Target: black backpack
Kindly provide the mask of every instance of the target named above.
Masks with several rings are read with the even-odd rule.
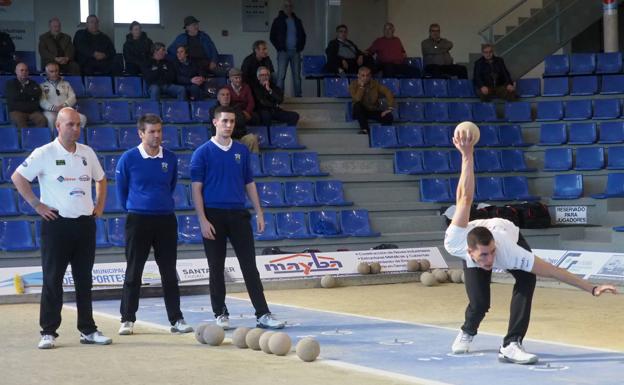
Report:
[[[547,228],[551,226],[551,217],[547,206],[540,202],[525,202],[525,203],[513,205],[517,212],[520,220],[519,227],[523,228],[534,229]]]

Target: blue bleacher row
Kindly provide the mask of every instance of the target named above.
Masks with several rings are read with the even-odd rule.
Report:
[[[615,170],[620,170],[624,169],[624,147],[621,146],[607,148],[599,147],[591,147],[577,148],[575,151],[575,157],[573,157],[573,150],[570,148],[550,148],[545,150],[544,159],[544,171],[567,171],[573,169],[579,171],[601,170],[605,168],[605,159],[606,161],[606,169]]]
[[[543,77],[551,76],[582,75],[597,73],[595,74],[605,74],[618,73],[622,71],[622,65],[623,61],[621,52],[613,52],[609,53],[576,53],[568,55],[564,54],[550,55],[546,57],[544,61],[545,67]]]
[[[257,232],[255,215],[250,219],[256,240],[268,240],[326,238],[357,237],[374,237],[380,235],[370,229],[368,210],[343,210],[339,212],[333,211],[293,212],[265,213],[265,230],[262,234]],[[0,251],[23,251],[36,250],[40,243],[41,221],[17,220],[13,221],[0,221]],[[125,217],[96,218],[96,246],[100,248],[116,246],[123,247],[125,243]],[[178,244],[198,244],[202,243],[201,231],[196,215],[178,215]]]
[[[624,143],[624,122],[619,121],[617,122],[604,122],[600,123],[599,130],[597,124],[593,122],[573,123],[567,125],[564,123],[545,123],[540,126],[540,142],[537,144],[546,146],[568,144],[583,145],[596,143],[607,144]]]

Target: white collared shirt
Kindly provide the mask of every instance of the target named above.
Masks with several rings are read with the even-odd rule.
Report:
[[[92,215],[94,207],[92,188],[92,181],[99,181],[104,178],[105,174],[95,153],[89,146],[76,142],[76,150],[72,153],[67,151],[61,144],[58,138],[52,142],[35,149],[16,171],[29,181],[38,178],[41,195],[40,201],[53,209],[57,210],[62,217],[69,218],[75,218],[85,215]]]
[[[149,155],[144,148],[142,143],[140,143],[137,147],[143,159],[153,158],[151,159],[159,158],[163,158],[163,150],[162,146],[159,146],[159,152],[154,156]]]
[[[230,137],[230,141],[228,145],[224,146],[217,142],[216,137],[217,136],[213,136],[210,140],[219,148],[224,151],[229,151],[232,146],[233,141]]]

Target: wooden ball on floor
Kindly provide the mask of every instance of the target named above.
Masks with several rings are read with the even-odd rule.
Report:
[[[419,261],[420,263],[420,270],[423,271],[428,271],[431,267],[430,261],[426,259],[423,259]]]
[[[248,347],[253,350],[260,350],[259,340],[261,336],[265,331],[264,329],[259,328],[255,328],[251,330],[246,334],[245,341]]]
[[[357,269],[358,273],[363,275],[370,274],[371,270],[370,271],[370,266],[369,264],[365,262],[362,262],[358,264]]]
[[[407,262],[407,271],[410,272],[416,272],[420,270],[420,264],[419,260],[412,259]]]
[[[208,324],[203,330],[202,335],[203,339],[208,345],[215,346],[219,346],[223,341],[225,337],[225,332],[222,327],[212,324]]]
[[[320,353],[320,344],[314,338],[310,337],[305,337],[298,342],[296,346],[296,354],[302,361],[309,362],[316,360]]]
[[[423,272],[420,277],[420,280],[424,286],[433,286],[437,284],[438,282],[437,280],[432,273],[428,272]]]
[[[337,286],[337,278],[331,275],[325,275],[321,280],[321,287],[326,288],[333,288]]]
[[[239,327],[233,332],[232,337],[232,343],[239,348],[243,349],[248,348],[246,341],[246,336],[247,334],[250,330],[250,328],[244,327]]]
[[[260,336],[259,341],[260,349],[264,352],[268,354],[272,354],[268,344],[270,337],[276,332],[268,331],[267,331]]]
[[[282,332],[277,332],[272,335],[269,339],[268,346],[269,344],[269,350],[274,354],[278,356],[283,356],[287,354],[290,350],[292,346],[292,342],[290,337],[286,333]]]
[[[378,274],[382,271],[382,267],[379,262],[374,262],[370,264],[370,273],[373,274]]]

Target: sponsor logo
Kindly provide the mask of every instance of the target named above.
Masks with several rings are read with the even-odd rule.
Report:
[[[299,253],[273,259],[264,265],[266,271],[272,272],[276,274],[299,274],[308,275],[313,272],[324,272],[337,271],[344,266],[338,259],[332,257],[318,256],[314,252],[307,254]]]
[[[87,166],[87,162],[86,157],[82,157],[82,162],[84,166]]]
[[[77,188],[70,191],[69,194],[72,197],[81,197],[86,195],[85,191]]]
[[[26,160],[21,164],[23,167],[28,167],[28,164]]]
[[[241,162],[241,154],[239,153],[235,153],[234,156],[236,162],[239,163]]]
[[[63,176],[59,176],[57,179],[58,181],[62,183],[64,180],[65,180]]]
[[[62,160],[58,160],[54,161],[56,162],[56,166],[64,166],[66,165],[65,160],[61,159]]]
[[[65,177],[61,175],[61,176],[58,177],[57,180],[62,183],[63,182],[73,182],[77,180],[76,178],[70,177]]]
[[[92,179],[87,175],[82,175],[77,179],[80,181],[89,181]]]
[[[166,173],[168,170],[168,163],[166,162],[162,162],[161,164],[162,172]]]

